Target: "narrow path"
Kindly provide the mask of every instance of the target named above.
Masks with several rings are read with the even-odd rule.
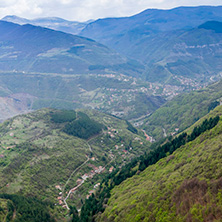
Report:
[[[87,144],[89,148],[90,152],[92,152],[92,149],[88,141]]]
[[[62,190],[62,195],[63,197],[63,193],[65,192],[65,189],[71,178],[75,172],[76,172],[89,161],[89,157],[87,155],[87,160],[83,163],[77,168],[73,171],[68,179],[65,184]],[[69,209],[68,205],[66,201],[68,197],[68,196],[70,193],[69,191],[69,193],[65,199],[64,198],[64,202],[65,204],[67,209],[69,210],[70,208]]]
[[[164,137],[167,137],[166,130],[163,128],[162,127]]]
[[[75,173],[82,167],[91,159],[87,156],[87,160],[83,163],[77,168],[73,171],[68,179],[65,184],[62,190],[62,193],[63,199],[67,209],[70,210],[70,209],[66,201],[71,193],[73,189],[73,188],[69,190],[69,191],[66,197],[64,199],[63,193],[64,195],[65,189],[70,180],[74,174]],[[87,142],[88,147],[90,151],[91,152],[92,152],[92,148],[89,143],[89,142],[91,139],[88,141]],[[82,185],[84,181],[76,187],[77,188]]]
[[[16,208],[13,213],[13,215],[12,220],[15,220],[16,216]]]
[[[142,130],[144,134],[144,136],[145,136],[147,141],[150,141],[150,136],[145,132],[146,131],[142,129]]]
[[[75,190],[79,187],[84,183],[84,181],[82,182],[77,186],[69,190],[69,191],[66,197],[64,199],[63,193],[64,195],[65,189],[70,180],[74,174],[75,173],[82,167],[91,159],[87,156],[87,160],[83,163],[77,168],[73,171],[68,179],[65,184],[62,190],[62,194],[63,200],[65,204],[67,209],[70,210],[70,209],[66,201],[69,197],[74,188],[75,188]],[[93,137],[87,141],[86,142],[90,152],[93,152],[92,149],[91,145],[88,143],[92,140],[96,138],[102,134],[98,134],[97,136]],[[76,114],[76,118],[78,118],[77,116],[77,112]],[[109,161],[111,162],[114,160]],[[104,133],[103,131],[102,133]]]

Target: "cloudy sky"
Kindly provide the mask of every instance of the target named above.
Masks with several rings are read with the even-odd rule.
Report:
[[[32,19],[32,18],[53,16],[57,17],[61,17],[68,20],[85,21],[90,19],[94,19],[108,17],[116,17],[132,15],[144,10],[148,8],[156,8],[167,9],[179,6],[186,6],[209,5],[222,5],[222,0],[0,0],[0,18],[1,18],[7,15],[15,15],[26,18]]]

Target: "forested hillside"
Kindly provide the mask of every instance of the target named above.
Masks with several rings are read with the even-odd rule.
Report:
[[[130,60],[105,46],[90,39],[66,33],[28,24],[24,25],[20,25],[4,21],[0,21],[0,33],[1,31],[0,40],[2,45],[0,49],[0,71],[27,72],[54,73],[75,74],[98,73],[103,73],[118,72],[136,75],[145,68],[138,62]]]
[[[189,93],[182,94],[177,96],[157,110],[144,121],[145,123],[143,126],[146,131],[155,138],[159,139],[164,137],[164,133],[163,129],[165,130],[168,136],[172,133],[174,134],[179,131],[181,132],[185,129],[193,124],[199,119],[205,115],[211,110],[220,104],[222,100],[222,80],[209,86],[203,89]]]
[[[221,159],[221,147],[222,123],[221,119],[215,127],[206,130],[199,134],[194,133],[198,128],[194,128],[193,133],[197,136],[189,142],[184,143],[179,149],[172,153],[168,153],[167,157],[161,159],[155,164],[149,166],[142,172],[125,181],[118,186],[115,186],[109,195],[110,199],[106,203],[105,213],[97,215],[96,221],[176,221],[220,221],[222,214],[222,202],[221,191],[222,187],[221,180],[222,170]],[[201,121],[199,123],[199,130],[206,124],[210,117],[222,116],[222,108],[218,107]]]
[[[108,46],[129,57],[137,60],[143,63],[147,67],[143,73],[143,78],[149,81],[156,82],[162,82],[170,84],[174,82],[173,77],[177,76],[185,81],[188,81],[183,78],[194,79],[197,81],[209,82],[210,77],[214,78],[221,74],[221,34],[220,30],[222,19],[221,15],[222,7],[202,6],[198,7],[180,7],[168,10],[149,9],[130,17],[99,19],[89,24],[82,30],[81,35],[91,38]]]
[[[150,144],[144,137],[143,133],[125,121],[106,114],[91,110],[80,110],[76,111],[66,110],[43,109],[24,115],[17,116],[4,122],[0,127],[0,134],[1,138],[0,149],[0,194],[0,207],[3,216],[11,218],[13,214],[19,222],[24,220],[19,220],[20,210],[26,212],[21,218],[26,218],[25,215],[30,216],[30,205],[37,201],[36,209],[33,208],[33,221],[39,221],[38,212],[43,210],[42,221],[49,221],[48,219],[52,217],[61,221],[65,221],[64,217],[74,205],[79,209],[82,205],[89,192],[95,192],[98,183],[100,183],[104,177],[114,170],[124,165],[137,156],[142,155]],[[27,203],[27,198],[34,198],[33,201]],[[5,194],[16,194],[16,196],[8,196]]]

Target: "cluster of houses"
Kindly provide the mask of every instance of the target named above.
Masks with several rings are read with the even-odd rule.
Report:
[[[114,129],[112,129],[108,127],[108,133],[111,138],[114,138],[116,133],[117,134],[118,134],[118,130]]]
[[[66,208],[66,206],[63,201],[62,193],[62,189],[60,185],[56,185],[55,188],[59,190],[60,190],[59,195],[57,198],[57,199],[59,203],[59,205],[60,205],[64,208]]]
[[[91,173],[86,173],[81,176],[81,180],[79,177],[76,182],[77,184],[77,186],[73,188],[68,192],[73,193],[86,181],[88,177],[89,178],[93,178],[95,174],[99,174],[104,172],[105,171],[105,167],[100,166],[98,167],[92,164],[88,164],[89,168],[90,167],[94,169],[89,172]],[[66,206],[63,201],[62,192],[61,192],[60,192],[58,197],[57,197],[59,204],[60,205],[65,208],[66,208]],[[96,183],[98,184],[94,185],[94,189],[90,191],[89,190],[89,194],[88,198],[94,193],[96,188],[100,185],[100,183]],[[60,190],[61,191],[62,191],[62,189],[60,185],[56,185],[55,188]],[[114,168],[115,167],[111,167],[109,170],[109,172],[112,172]]]

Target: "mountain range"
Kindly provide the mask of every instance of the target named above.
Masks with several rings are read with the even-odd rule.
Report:
[[[178,30],[158,33],[148,37],[145,37],[137,41],[129,47],[127,47],[125,53],[132,58],[137,59],[146,64],[147,68],[145,74],[147,80],[154,82],[161,81],[166,82],[170,82],[173,76],[179,76],[206,82],[213,76],[221,75],[221,66],[222,62],[221,58],[222,42],[221,43],[222,35],[221,29],[222,27],[222,22],[210,21],[189,30]]]
[[[101,44],[87,38],[76,36],[62,32],[35,26],[29,24],[25,25],[20,25],[4,21],[0,21],[0,33],[1,31],[0,39],[1,43],[0,54],[0,71],[16,71],[29,72],[52,73],[80,74],[89,73],[107,73],[119,71],[124,73],[133,74],[137,73],[143,69],[143,65],[132,61]]]
[[[29,20],[13,16],[7,16],[0,21],[0,120],[4,122],[0,124],[0,221],[15,221],[52,222],[57,221],[94,222],[104,221],[111,222],[146,221],[179,222],[220,221],[222,217],[222,163],[221,159],[222,123],[222,55],[222,7],[201,6],[199,7],[183,7],[167,10],[149,9],[130,17],[101,19],[84,23],[76,23],[57,18],[44,18]]]
[[[50,17],[34,19],[31,20],[27,19],[12,15],[9,15],[4,17],[0,20],[10,22],[22,25],[29,24],[36,26],[39,26],[51,29],[68,33],[76,35],[80,33],[83,28],[89,23],[93,21],[94,20],[90,20],[86,22],[69,21],[61,18],[55,17]]]
[[[162,10],[148,9],[139,14],[130,17],[99,19],[87,25],[80,33],[83,36],[91,38],[106,45],[131,58],[139,60],[147,67],[144,75],[147,80],[155,82],[157,81],[168,82],[172,82],[172,76],[180,76],[192,78],[202,81],[207,81],[211,76],[220,75],[221,65],[221,32],[214,32],[215,24],[220,30],[222,18],[222,7],[199,6],[201,7],[181,7],[168,10]],[[207,23],[208,29],[204,23],[211,21]]]
[[[50,40],[51,44],[55,43],[52,48],[42,45],[38,48],[43,50],[28,61],[28,66],[24,71],[37,71],[46,72],[45,63],[49,64],[47,72],[55,72],[55,70],[60,73],[107,72],[121,72],[130,75],[139,76],[148,81],[156,82],[160,81],[165,84],[175,84],[174,77],[193,79],[200,82],[209,82],[209,78],[218,78],[221,73],[221,32],[215,31],[215,25],[220,30],[222,19],[222,6],[200,6],[198,7],[182,7],[166,10],[149,9],[130,17],[97,19],[96,21],[90,21],[82,27],[81,31],[72,32],[72,23],[59,18],[41,18],[33,20],[29,20],[13,16],[7,16],[1,20],[9,21],[21,24],[25,24],[30,23],[34,25],[38,25],[76,34],[92,39],[107,46],[115,51],[110,50],[107,48],[99,52],[97,47],[89,42],[84,45],[84,50],[82,46],[74,47],[73,50],[67,50],[67,44],[57,44],[62,35],[54,32],[54,39],[58,40],[56,43]],[[7,49],[2,56],[12,58],[18,56],[15,52]],[[20,64],[24,67],[24,63],[20,62],[10,68],[22,71]],[[52,27],[66,22],[67,30]],[[23,49],[29,46],[25,43],[21,44]],[[33,39],[33,34],[30,32],[29,40]],[[84,44],[82,38],[79,44]],[[70,66],[72,56],[74,60]],[[34,29],[33,25],[28,27],[30,28]],[[116,50],[121,54],[115,54]],[[100,58],[96,61],[91,59]],[[68,37],[62,36],[63,39]]]
[[[94,39],[100,42],[117,49],[122,50],[121,43],[125,42],[129,47],[137,41],[154,33],[178,30],[184,29],[189,30],[198,26],[205,22],[214,20],[218,21],[222,21],[222,6],[200,6],[198,7],[181,7],[175,8],[168,10],[152,9],[148,9],[140,13],[130,17],[115,18],[111,18],[99,19],[95,21],[90,23],[82,30],[80,34],[87,37]]]

